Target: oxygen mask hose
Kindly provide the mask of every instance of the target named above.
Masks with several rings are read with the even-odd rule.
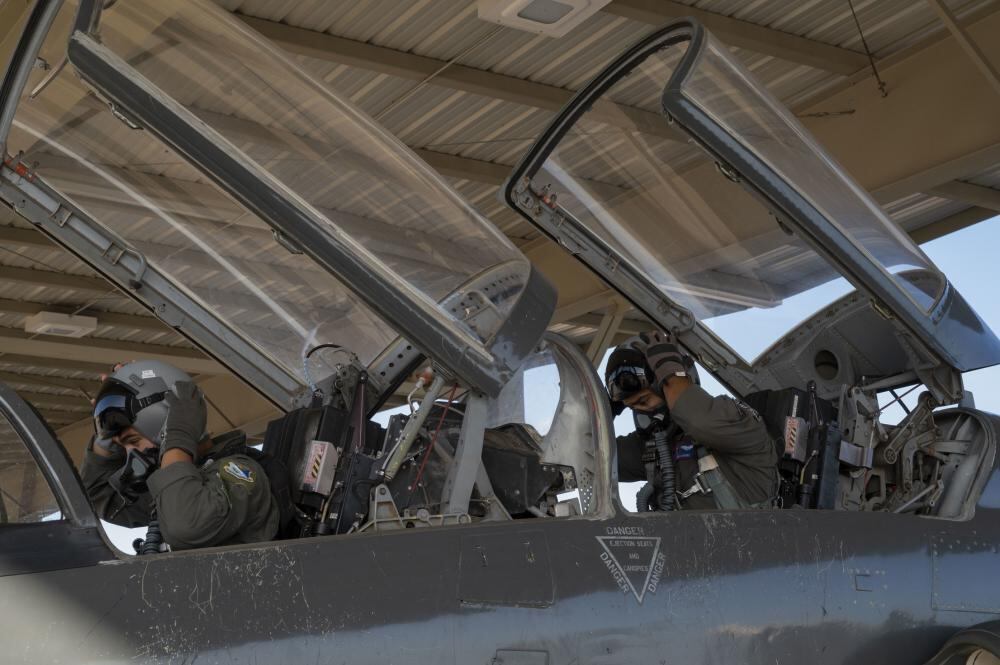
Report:
[[[654,485],[651,481],[647,481],[640,490],[636,493],[636,504],[637,512],[650,512],[650,499],[652,499],[655,489]]]
[[[659,509],[665,511],[676,510],[677,506],[675,486],[675,473],[673,457],[670,448],[670,443],[678,429],[676,425],[672,423],[667,428],[657,427],[653,433],[657,462],[660,478],[660,492],[658,498]]]
[[[156,554],[161,552],[163,543],[162,536],[157,519],[154,517],[149,523],[146,534],[145,539],[137,539],[132,543],[137,555],[143,555]]]

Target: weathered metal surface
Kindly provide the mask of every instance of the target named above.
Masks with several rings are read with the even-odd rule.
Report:
[[[997,617],[994,612],[933,607],[935,531],[952,539],[975,531],[984,543],[1000,540],[996,511],[983,510],[972,522],[940,525],[921,518],[881,514],[790,511],[656,514],[603,520],[540,521],[530,530],[531,547],[522,548],[520,525],[484,525],[272,543],[234,549],[203,550],[116,561],[86,568],[4,577],[0,582],[7,662],[209,662],[425,663],[430,662],[489,663],[499,649],[548,652],[548,663],[655,662],[826,663],[873,662],[891,653],[893,662],[923,662],[958,629]],[[662,563],[646,583],[642,605],[605,562],[600,538],[622,534],[661,539]],[[984,582],[973,570],[965,578],[959,566],[949,570],[949,583],[967,591]],[[515,602],[542,597],[548,573],[554,590],[551,603]],[[474,598],[466,592],[469,564],[477,566]],[[474,562],[463,559],[474,543],[484,544]],[[536,545],[547,540],[552,566]],[[649,566],[656,561],[637,559],[634,565]],[[982,553],[992,564],[995,553]]]
[[[992,591],[1000,532],[1000,509],[993,508],[1000,477],[995,471],[971,520],[954,521],[878,512],[784,510],[692,511],[492,523],[325,537],[119,559],[99,541],[76,478],[60,449],[17,396],[6,390],[2,404],[70,511],[68,520],[3,528],[4,538],[19,538],[19,548],[0,542],[0,612],[5,630],[0,642],[6,663],[301,663],[494,663],[738,662],[747,664],[876,662],[891,654],[893,662],[923,662],[960,629],[1000,618]]]

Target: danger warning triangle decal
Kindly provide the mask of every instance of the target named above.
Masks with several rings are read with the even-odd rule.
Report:
[[[663,569],[664,556],[660,551],[661,537],[634,536],[630,535],[596,536],[602,548],[601,559],[624,593],[631,592],[641,605],[648,590],[654,593]]]

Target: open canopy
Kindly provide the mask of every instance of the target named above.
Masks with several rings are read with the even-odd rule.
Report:
[[[563,111],[514,172],[505,192],[509,203],[617,287],[659,324],[688,333],[689,346],[699,346],[707,365],[752,369],[752,357],[744,359],[709,331],[728,314],[748,310],[780,310],[790,298],[824,285],[811,311],[818,310],[855,286],[864,290],[909,331],[916,334],[946,362],[962,371],[1000,362],[998,341],[923,253],[836,164],[789,113],[760,86],[729,52],[696,24],[684,21],[660,30],[634,46],[597,76]],[[802,320],[801,316],[785,321],[788,332]],[[628,106],[631,116],[611,118]]]
[[[340,358],[319,352],[305,369],[304,354],[322,344],[351,349],[365,365],[380,361],[381,375],[404,369],[385,355],[400,335],[480,391],[495,393],[541,336],[554,306],[554,293],[507,238],[463,200],[426,164],[349,102],[316,81],[279,50],[211,2],[130,0],[99,10],[101,3],[65,4],[43,46],[42,56],[52,64],[69,57],[70,66],[48,81],[32,78],[21,101],[8,144],[10,152],[23,151],[23,162],[36,165],[41,178],[99,224],[117,236],[233,334],[250,343],[302,386],[325,378]]]

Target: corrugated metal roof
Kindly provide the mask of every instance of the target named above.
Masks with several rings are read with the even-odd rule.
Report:
[[[968,181],[975,184],[1000,190],[1000,164],[995,167],[973,177],[968,178]]]
[[[905,230],[909,231],[923,227],[932,222],[960,212],[969,207],[966,203],[920,194],[915,194],[885,206],[886,211],[892,220]]]
[[[847,0],[804,0],[791,3],[766,0],[677,0],[683,4],[714,13],[771,28],[824,43],[862,52],[861,39]],[[865,39],[877,58],[883,58],[924,38],[930,34],[944,30],[931,7],[925,2],[910,0],[855,0],[854,8],[864,33]],[[946,0],[945,4],[960,18],[991,4],[991,0]]]

